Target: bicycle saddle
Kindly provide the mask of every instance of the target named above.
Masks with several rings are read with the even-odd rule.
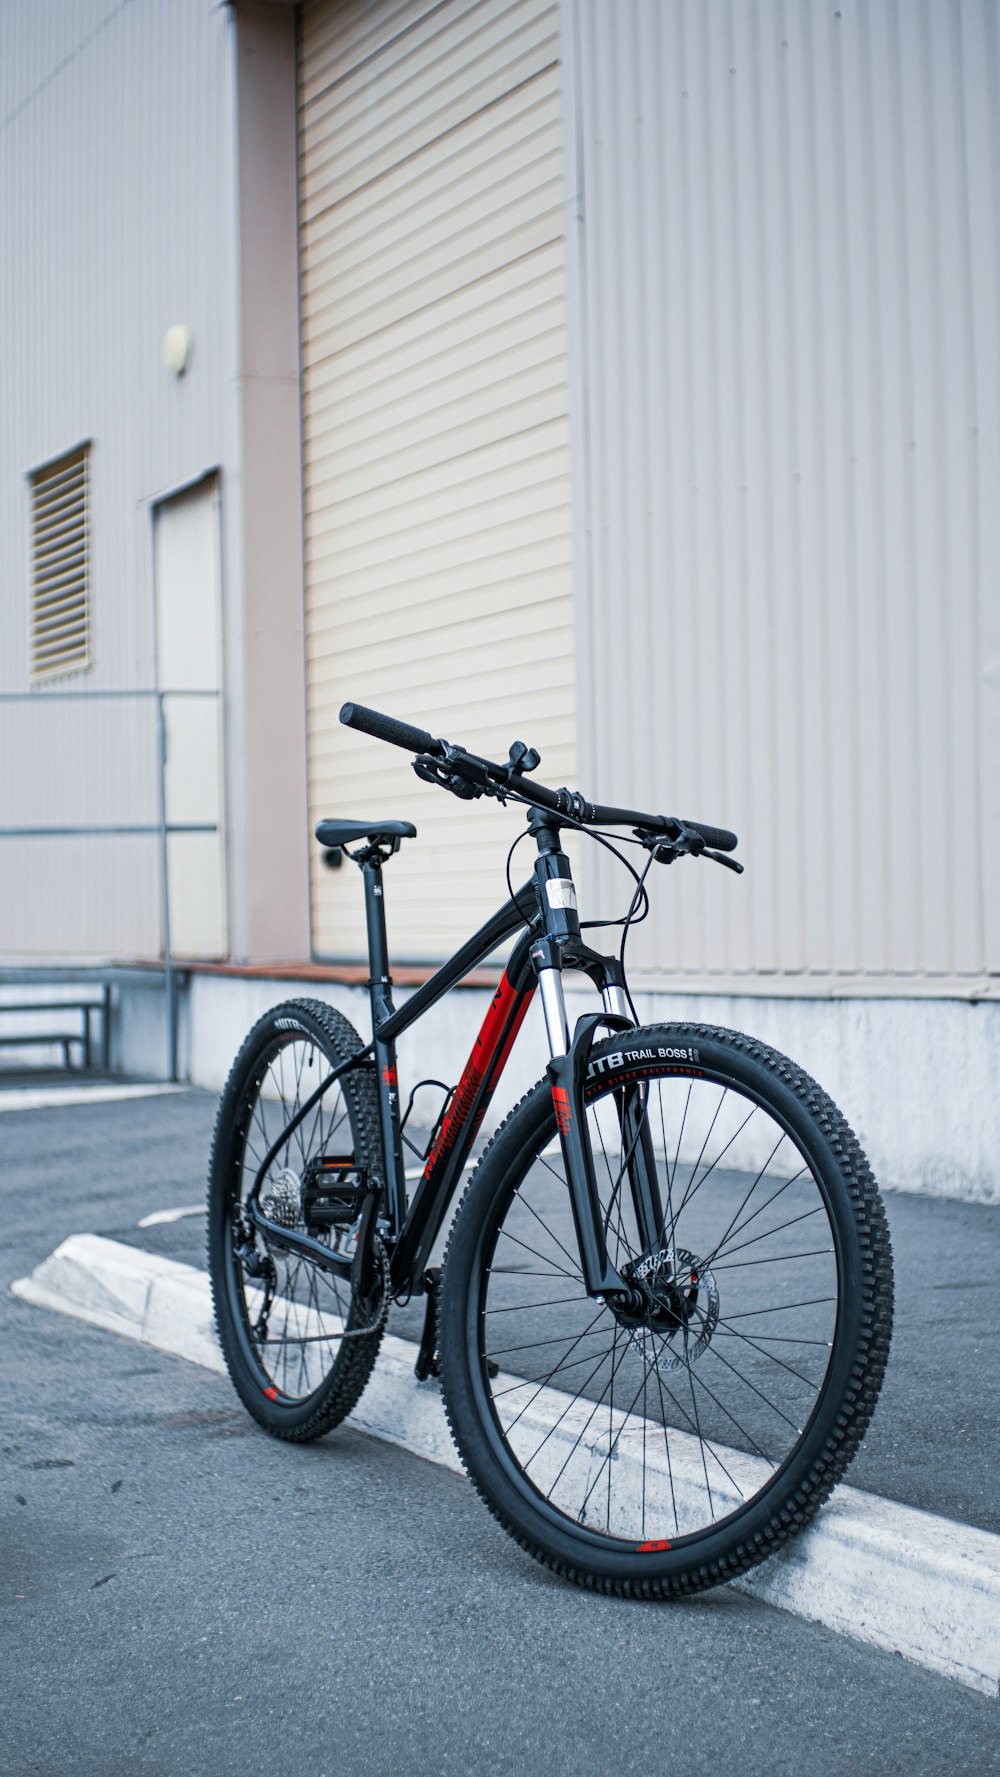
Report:
[[[315,827],[315,836],[323,847],[331,849],[341,847],[349,843],[366,838],[372,841],[391,840],[417,836],[417,830],[412,823],[400,820],[366,821],[324,820]]]

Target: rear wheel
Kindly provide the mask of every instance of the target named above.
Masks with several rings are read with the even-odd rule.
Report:
[[[316,1439],[346,1416],[358,1400],[374,1364],[382,1334],[385,1302],[384,1249],[376,1248],[376,1280],[372,1300],[358,1300],[347,1280],[251,1229],[244,1207],[257,1173],[274,1141],[330,1069],[363,1048],[359,1035],[340,1014],[320,1002],[303,1000],[282,1004],[268,1012],[249,1033],[233,1065],[216,1120],[209,1181],[208,1256],[219,1339],[234,1386],[253,1417],[273,1435],[297,1441]],[[261,1185],[260,1204],[269,1219],[348,1255],[359,1230],[346,1187],[342,1204],[319,1190],[319,1160],[344,1160],[343,1180],[371,1177],[380,1171],[376,1091],[369,1073],[356,1069],[335,1082],[276,1154]]]
[[[586,1295],[549,1086],[541,1083],[510,1116],[485,1154],[456,1216],[443,1275],[440,1348],[446,1403],[459,1451],[488,1506],[523,1547],[570,1579],[609,1591],[657,1596],[711,1586],[757,1563],[810,1520],[846,1469],[870,1420],[884,1371],[891,1329],[892,1271],[884,1212],[866,1160],[845,1120],[812,1080],[779,1054],[736,1033],[699,1026],[663,1026],[632,1031],[594,1049],[585,1093],[608,1255],[636,1289],[628,1309]],[[642,1240],[632,1193],[636,1103],[643,1104],[659,1199],[656,1238]]]

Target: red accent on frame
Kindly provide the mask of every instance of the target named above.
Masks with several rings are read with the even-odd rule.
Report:
[[[495,1061],[491,1082],[491,1092],[503,1071],[533,996],[533,989],[524,996],[518,1009],[503,1047]]]
[[[568,1093],[563,1087],[553,1086],[552,1091],[553,1104],[559,1133],[563,1135],[567,1134],[572,1120],[572,1112]]]
[[[453,1145],[466,1123],[483,1083],[487,1081],[487,1090],[477,1111],[470,1139],[474,1138],[492,1093],[504,1067],[529,1005],[534,990],[524,992],[518,1004],[518,993],[504,971],[424,1169],[424,1176],[428,1177],[441,1157]]]

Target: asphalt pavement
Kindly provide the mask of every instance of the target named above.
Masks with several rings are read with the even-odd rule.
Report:
[[[1000,1771],[995,1701],[724,1588],[693,1601],[655,1606],[592,1597],[554,1580],[504,1537],[464,1481],[403,1451],[346,1429],[307,1449],[273,1443],[248,1422],[226,1381],[182,1361],[16,1301],[7,1289],[72,1232],[100,1232],[202,1263],[202,1219],[137,1230],[152,1209],[195,1205],[201,1197],[215,1100],[190,1091],[165,1097],[0,1115],[0,1191],[4,1220],[0,1320],[6,1356],[0,1482],[0,1767],[7,1777],[259,1770],[347,1777],[377,1772],[636,1771],[682,1761],[686,1771],[911,1773]],[[994,1531],[1000,1528],[994,1482],[999,1398],[996,1276],[1000,1211],[888,1194],[900,1296],[891,1372],[871,1431],[849,1482]],[[391,1329],[415,1337],[414,1310]]]
[[[996,1480],[1000,1447],[1000,1208],[885,1192],[894,1251],[897,1298],[893,1343],[885,1385],[868,1435],[848,1474],[850,1484],[987,1530],[1000,1533],[1000,1492]],[[3,1116],[0,1122],[8,1236],[18,1241],[23,1275],[71,1232],[96,1232],[196,1265],[205,1265],[203,1217],[142,1229],[136,1223],[156,1209],[194,1206],[204,1201],[206,1171],[216,1100],[208,1093],[189,1091],[160,1097]],[[419,1340],[424,1306],[418,1302],[391,1312],[389,1331]]]

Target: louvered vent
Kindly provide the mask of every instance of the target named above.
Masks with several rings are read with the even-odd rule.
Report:
[[[31,674],[33,680],[86,667],[89,663],[89,446],[84,446],[34,472],[30,478],[32,505]]]

